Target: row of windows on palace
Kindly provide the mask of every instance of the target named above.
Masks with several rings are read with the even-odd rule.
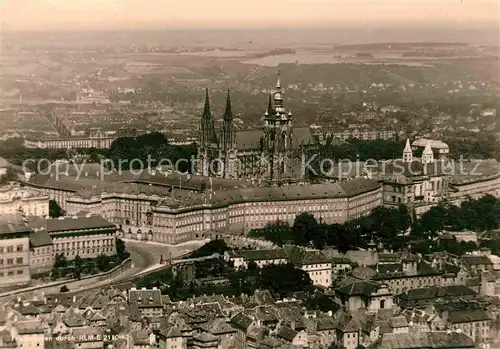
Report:
[[[24,261],[24,258],[22,257],[21,257],[14,258],[9,258],[5,259],[5,263],[6,262],[4,265],[4,259],[2,258],[0,258],[0,267],[2,267],[5,265],[9,266],[14,265],[14,260],[16,265],[22,265]]]
[[[306,205],[311,205],[312,200],[297,201],[291,202],[284,201],[276,202],[259,202],[242,204],[243,207],[237,210],[231,210],[230,215],[236,216],[245,214],[275,212],[284,212],[290,209],[290,205],[294,209],[302,208]],[[98,205],[96,206],[101,206],[107,213],[125,213],[123,214],[141,212],[148,213],[151,204],[135,205],[128,203],[120,204],[120,201],[128,202],[122,199],[122,200],[106,204]],[[339,202],[338,199],[320,199],[325,204],[320,206],[316,205],[308,206],[313,210],[342,209],[345,205],[345,201]],[[375,200],[371,196],[358,198],[354,201],[358,206]],[[184,215],[192,213],[190,212],[177,214],[181,217]],[[79,203],[80,208],[87,207],[85,204]],[[226,211],[226,207],[219,210]],[[246,211],[245,207],[251,207]],[[110,208],[105,206],[116,206]],[[217,212],[218,210],[214,210],[212,211]]]
[[[0,254],[6,253],[23,252],[24,250],[24,245],[20,244],[21,245],[13,246],[0,246]]]
[[[24,273],[24,269],[20,269],[15,272],[14,270],[10,270],[6,272],[0,271],[0,277],[8,276],[12,276],[16,274],[19,275],[23,275]]]

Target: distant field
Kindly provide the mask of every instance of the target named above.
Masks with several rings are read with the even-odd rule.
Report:
[[[225,58],[240,57],[245,57],[253,55],[260,52],[256,51],[227,51],[225,50],[221,51],[213,50],[213,51],[191,52],[184,52],[180,53],[180,55],[187,56],[191,56],[214,57]]]

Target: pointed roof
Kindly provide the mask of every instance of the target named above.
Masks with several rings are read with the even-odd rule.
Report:
[[[203,118],[206,119],[210,118],[211,117],[211,113],[209,96],[208,87],[206,90],[205,102],[204,107]]]
[[[427,141],[425,148],[423,152],[424,155],[433,155],[433,152],[429,141]]]
[[[280,89],[281,87],[280,76],[280,72],[278,69],[278,76],[276,86],[277,89]]]
[[[227,92],[226,105],[224,115],[224,119],[227,120],[232,120],[233,116],[231,106],[230,95],[230,91],[229,88]]]
[[[268,113],[265,115],[274,115],[274,110],[272,101],[273,99],[272,94],[269,94],[268,105],[266,113]]]
[[[404,153],[407,153],[412,152],[412,151],[409,139],[407,137],[406,144],[404,149]]]

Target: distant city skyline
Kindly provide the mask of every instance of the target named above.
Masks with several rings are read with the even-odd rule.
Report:
[[[319,27],[354,24],[361,25],[370,25],[374,23],[410,25],[424,22],[447,23],[455,23],[459,26],[483,25],[488,26],[498,25],[500,16],[498,2],[494,0],[389,0],[256,0],[246,1],[214,0],[210,1],[194,0],[175,1],[169,0],[4,0],[0,11],[0,18],[4,30],[23,30],[134,29],[172,28],[177,29],[214,28],[240,28]]]

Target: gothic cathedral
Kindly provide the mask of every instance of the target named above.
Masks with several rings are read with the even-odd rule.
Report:
[[[197,159],[197,175],[212,176],[224,178],[238,178],[261,179],[272,181],[277,181],[297,179],[303,176],[303,170],[301,166],[304,148],[315,143],[309,128],[292,128],[292,111],[286,111],[283,105],[283,93],[279,75],[274,93],[270,95],[267,109],[265,113],[263,129],[235,132],[229,90],[227,95],[225,111],[223,115],[223,125],[218,137],[211,113],[208,89],[206,93],[204,111],[201,119]]]

